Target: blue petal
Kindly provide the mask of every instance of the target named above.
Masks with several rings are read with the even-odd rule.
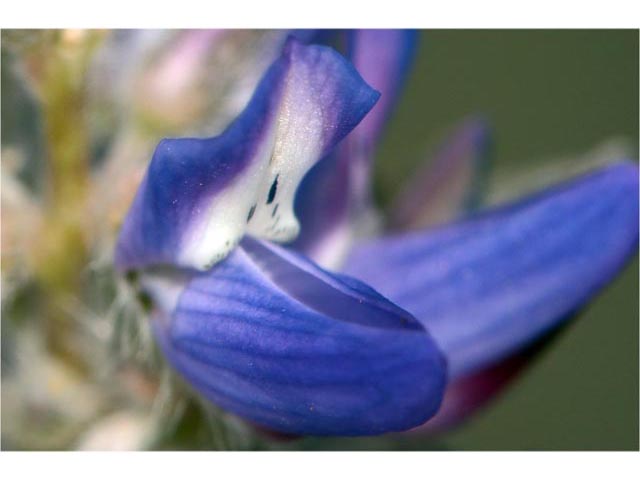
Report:
[[[340,263],[354,236],[354,226],[360,224],[365,216],[370,213],[370,181],[374,150],[379,140],[385,123],[396,102],[414,57],[418,34],[412,30],[354,30],[349,35],[349,55],[355,67],[367,82],[382,93],[380,99],[370,112],[330,157],[316,164],[303,181],[295,201],[295,208],[301,223],[301,233],[291,247],[309,256],[324,266],[334,267]]]
[[[557,326],[571,313],[582,306],[613,278],[637,249],[638,235],[638,167],[631,163],[619,163],[551,189],[524,201],[445,228],[382,239],[356,248],[344,271],[369,283],[390,299],[411,312],[424,323],[446,354],[452,379],[480,370],[503,359]]]
[[[166,139],[159,144],[122,229],[116,251],[116,264],[122,270],[167,264],[203,270],[226,256],[246,232],[272,240],[285,241],[294,238],[300,228],[292,208],[295,191],[306,172],[338,142],[355,127],[376,102],[379,94],[366,84],[350,64],[332,49],[320,46],[305,46],[290,37],[281,56],[266,73],[245,110],[220,136],[206,139]]]
[[[483,183],[487,170],[487,159],[491,144],[491,133],[486,121],[478,117],[472,117],[462,122],[435,155],[422,169],[413,175],[395,200],[389,215],[390,226],[396,230],[414,229],[450,221],[471,210],[479,204]]]
[[[380,100],[356,131],[362,142],[376,142],[382,132],[385,122],[395,106],[398,98],[414,60],[419,36],[418,32],[414,30],[392,30],[367,29],[352,31],[349,57],[360,74],[372,87],[381,92]]]
[[[156,335],[168,360],[196,390],[219,406],[270,429],[293,434],[338,435],[365,435],[404,430],[419,425],[435,414],[440,404],[445,384],[446,368],[442,355],[419,322],[368,287],[353,279],[332,275],[291,252],[246,237],[238,248],[209,272],[198,274],[188,282],[171,315],[159,313],[154,324]]]
[[[351,246],[354,224],[352,216],[352,204],[355,200],[352,194],[352,167],[344,153],[344,144],[337,148],[340,153],[334,153],[317,163],[303,179],[295,199],[295,211],[300,221],[301,228],[299,235],[289,247],[302,253],[324,267],[334,269],[342,263],[344,256]]]

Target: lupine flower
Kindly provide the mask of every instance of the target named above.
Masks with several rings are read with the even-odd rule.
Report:
[[[336,435],[368,435],[407,430],[423,425],[433,429],[456,423],[492,397],[526,362],[537,346],[606,285],[638,249],[638,167],[630,161],[614,163],[511,204],[433,227],[449,215],[431,201],[437,188],[449,195],[447,206],[463,207],[473,201],[469,189],[487,143],[486,127],[476,119],[466,122],[434,163],[395,203],[385,230],[371,203],[370,178],[373,153],[409,65],[415,36],[412,32],[371,31],[349,33],[349,60],[330,48],[289,39],[278,57],[264,75],[244,111],[217,137],[165,139],[158,145],[121,230],[116,249],[116,264],[151,301],[151,325],[166,360],[198,393],[220,407],[268,429],[291,434]],[[361,238],[376,230],[378,237]]]

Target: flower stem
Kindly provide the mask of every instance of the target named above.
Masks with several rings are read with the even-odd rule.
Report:
[[[85,361],[79,351],[78,333],[69,311],[70,304],[81,295],[83,271],[87,261],[87,249],[85,232],[87,196],[88,192],[90,147],[86,111],[86,70],[101,34],[97,31],[58,31],[54,38],[32,51],[26,67],[31,70],[35,88],[41,99],[47,152],[46,190],[44,194],[44,219],[35,261],[36,273],[46,295],[46,310],[44,317],[47,344],[51,352],[64,359],[80,370],[85,370]]]

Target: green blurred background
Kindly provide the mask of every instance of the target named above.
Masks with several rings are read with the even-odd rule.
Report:
[[[384,203],[400,188],[401,183],[452,126],[467,114],[484,113],[495,128],[495,146],[491,176],[496,176],[505,171],[530,169],[533,162],[580,154],[615,136],[625,136],[636,149],[638,142],[638,31],[576,30],[497,31],[443,30],[422,32],[418,58],[405,94],[383,142],[377,169],[378,198]],[[617,281],[598,297],[497,401],[463,428],[438,439],[446,449],[638,449],[638,314],[638,265],[637,258]]]

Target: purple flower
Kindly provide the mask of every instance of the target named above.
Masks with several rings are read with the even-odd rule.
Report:
[[[167,360],[201,395],[223,408],[264,427],[284,433],[323,435],[372,435],[417,427],[436,428],[459,421],[501,389],[532,353],[532,347],[545,339],[610,281],[638,248],[638,168],[634,163],[621,161],[509,205],[434,228],[423,229],[424,224],[450,217],[447,208],[460,208],[474,199],[469,186],[480,167],[487,140],[485,124],[475,118],[465,123],[427,171],[420,173],[394,205],[388,224],[392,232],[383,233],[371,202],[370,174],[374,150],[411,62],[416,33],[408,31],[359,31],[346,34],[350,62],[328,46],[306,45],[291,37],[261,80],[247,106],[222,134],[213,138],[166,139],[159,143],[121,231],[116,251],[116,265],[121,272],[136,272],[137,284],[152,300],[152,329]],[[378,229],[379,237],[363,239],[363,232]]]

